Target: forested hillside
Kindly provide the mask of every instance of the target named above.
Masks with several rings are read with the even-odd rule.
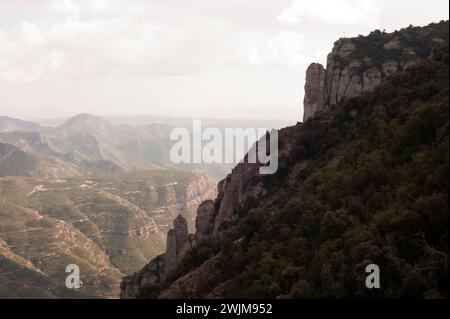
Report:
[[[228,193],[220,194],[215,202],[215,212],[225,205],[232,205],[237,221],[222,222],[220,233],[208,235],[190,250],[175,271],[166,276],[161,283],[142,288],[140,297],[181,298],[212,297],[239,298],[355,298],[372,297],[395,298],[405,297],[422,298],[448,298],[448,149],[449,145],[448,106],[448,41],[434,50],[432,58],[391,76],[371,93],[364,93],[358,97],[346,99],[328,111],[319,113],[306,122],[280,131],[280,169],[272,176],[258,176],[249,164],[239,164],[225,182]],[[365,285],[365,267],[373,262],[381,268],[381,289],[367,289]],[[223,203],[230,193],[238,180],[248,187],[235,203]]]

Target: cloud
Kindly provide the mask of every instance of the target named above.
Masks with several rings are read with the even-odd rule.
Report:
[[[245,105],[301,105],[306,67],[311,62],[324,62],[335,40],[340,37],[367,34],[377,27],[392,31],[409,24],[422,25],[448,17],[448,0],[433,0],[433,5],[423,6],[423,1],[413,0],[227,0],[0,0],[0,113],[18,117],[66,115],[77,112],[88,112],[108,114],[129,112],[137,114],[157,112],[175,114],[184,109],[187,115],[195,108],[234,106],[242,112]],[[293,116],[288,112],[277,112],[289,119]]]
[[[225,58],[228,65],[237,68],[259,68],[270,67],[286,69],[295,67],[306,62],[303,53],[306,45],[304,35],[298,32],[283,30],[275,32],[255,32],[245,33],[234,37],[229,46],[230,50]]]
[[[380,18],[380,10],[373,0],[367,0],[363,1],[355,0],[294,0],[290,6],[282,11],[276,18],[277,22],[283,25],[295,25],[310,22],[314,22],[325,23],[335,25],[362,25],[373,28],[378,27]]]
[[[39,13],[28,19],[18,22],[2,32],[2,44],[0,44],[0,79],[7,81],[34,81],[41,78],[67,77],[78,79],[122,77],[145,77],[174,76],[198,73],[221,64],[236,68],[261,67],[268,64],[272,67],[286,68],[298,65],[303,38],[301,34],[290,31],[278,30],[241,30],[229,21],[211,18],[207,16],[193,17],[190,11],[178,11],[170,12],[171,6],[165,6],[163,2],[157,1],[151,5],[137,0],[127,4],[117,0],[70,0],[46,1],[42,0],[37,2],[22,0],[23,4],[40,9]],[[191,20],[190,24],[183,23],[183,19]],[[173,19],[179,17],[181,22]],[[35,17],[42,16],[42,20]]]

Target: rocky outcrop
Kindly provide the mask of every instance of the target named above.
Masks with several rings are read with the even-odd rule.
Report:
[[[199,241],[209,234],[211,234],[214,226],[214,220],[215,214],[214,205],[214,201],[208,200],[199,205],[197,212],[197,216],[195,222],[196,229],[195,236],[195,241]]]
[[[149,238],[150,234],[154,233],[158,231],[158,227],[153,219],[151,219],[151,220],[143,225],[137,227],[131,228],[131,227],[124,233],[129,237],[135,237],[133,236],[141,237],[145,239]]]
[[[189,232],[195,232],[195,222],[197,214],[197,210],[200,204],[206,200],[212,199],[216,197],[217,193],[215,185],[207,176],[202,175],[197,179],[187,185],[184,195],[184,211],[187,213],[183,214],[187,221]]]
[[[138,297],[140,290],[143,286],[156,284],[160,281],[164,274],[165,260],[165,255],[160,255],[155,258],[149,263],[140,271],[130,276],[123,278],[121,285],[121,293],[120,297],[123,299],[133,299]]]
[[[306,72],[306,78],[304,92],[305,92],[304,101],[304,118],[309,118],[315,113],[323,108],[324,103],[325,91],[324,93],[325,85],[325,70],[322,65],[317,63],[312,63],[308,68]]]
[[[266,176],[259,174],[260,164],[240,163],[234,168],[232,173],[218,184],[218,193],[215,201],[208,201],[201,203],[197,211],[195,239],[197,243],[208,237],[228,236],[225,231],[235,224],[253,208],[264,208],[270,212],[271,207],[277,207],[273,204],[286,199],[279,192],[279,179],[285,179],[294,184],[304,177],[300,176],[308,165],[305,161],[299,161],[294,165],[291,158],[297,158],[308,146],[303,141],[309,141],[308,132],[304,133],[304,139],[300,138],[305,127],[302,123],[296,126],[284,129],[279,132],[279,166],[277,174]],[[404,51],[402,47],[405,35],[397,35],[400,40],[392,40],[394,36],[383,36],[379,42],[372,39],[344,39],[337,42],[333,51],[328,57],[329,62],[326,71],[319,63],[308,67],[305,102],[311,109],[305,110],[307,117],[334,104],[346,97],[355,96],[366,90],[371,91],[387,76],[405,67],[412,60],[408,58],[398,59],[394,56],[388,56],[385,51],[395,52],[403,57]],[[159,298],[227,298],[225,291],[232,291],[236,281],[224,277],[220,270],[221,252],[205,260],[201,265],[192,268],[179,277],[167,277],[159,287]],[[368,45],[367,41],[379,49],[383,52],[379,57],[376,52],[368,52],[362,48]],[[330,160],[329,167],[337,166],[341,158],[335,157]],[[413,49],[417,57],[426,59],[426,53]],[[423,45],[424,51],[431,50],[432,44],[424,40],[429,46]],[[171,240],[171,247],[176,243],[174,231]],[[245,233],[242,238],[234,241],[232,245],[239,245]],[[412,28],[409,33],[418,33],[417,28]],[[171,261],[177,259],[171,255]],[[293,195],[300,197],[300,192]]]
[[[170,230],[167,236],[167,246],[166,250],[165,257],[164,273],[168,273],[174,269],[184,256],[186,252],[191,246],[187,225],[186,219],[180,215],[174,220],[174,229]]]
[[[192,248],[195,243],[194,235],[188,233],[188,229],[186,219],[180,215],[174,220],[174,228],[168,231],[167,237],[166,252],[150,261],[143,269],[136,273],[123,279],[121,285],[121,298],[125,299],[136,298],[139,296],[139,292],[142,287],[159,283],[165,275],[173,271],[189,249]]]
[[[212,235],[216,235],[223,229],[227,227],[227,225],[232,224],[239,219],[239,212],[250,207],[255,200],[259,198],[264,191],[262,184],[261,175],[258,173],[259,171],[260,164],[248,164],[244,165],[237,165],[231,174],[224,180],[219,183],[218,188],[218,196],[215,203],[216,210]]]
[[[201,203],[197,210],[197,215],[195,223],[196,229],[195,235],[191,234],[187,235],[186,220],[180,216],[174,221],[174,228],[168,232],[166,253],[157,257],[159,261],[153,260],[144,268],[136,274],[124,278],[121,285],[122,289],[121,298],[137,298],[141,287],[157,284],[164,281],[166,275],[175,269],[189,249],[207,237],[218,236],[229,227],[237,222],[243,212],[258,205],[271,205],[266,200],[270,190],[265,184],[263,177],[259,173],[260,163],[240,163],[234,168],[232,173],[219,183],[217,189],[217,196],[215,201],[207,200]],[[193,292],[198,285],[196,283],[201,276],[208,274],[201,282],[205,283],[212,278],[211,274],[217,262],[218,258],[214,258],[200,267],[198,271],[181,278],[163,294],[160,298],[181,298],[182,294],[188,291]],[[283,146],[278,152],[283,159],[292,149],[293,141],[296,137],[296,133],[292,135],[283,136]],[[222,288],[234,283],[225,284],[212,291],[210,297],[218,297]],[[285,165],[282,159],[280,166]],[[164,263],[161,264],[161,257]],[[156,265],[160,265],[159,269]]]
[[[164,230],[164,225],[169,225],[173,219],[173,228],[168,230],[167,234],[166,249],[164,253],[151,260],[145,267],[138,272],[123,279],[121,285],[121,299],[137,298],[142,287],[156,284],[160,282],[164,276],[174,270],[186,253],[196,243],[195,235],[189,233],[189,229],[194,229],[194,224],[197,208],[200,212],[202,206],[205,208],[209,205],[200,204],[205,200],[215,197],[217,193],[210,179],[203,175],[189,181],[185,186],[178,183],[171,183],[162,185],[159,187],[149,187],[151,195],[160,201],[168,204],[163,206],[152,212],[154,214],[157,226]],[[153,224],[148,224],[143,228],[129,229],[129,236],[144,235],[153,230]],[[200,239],[202,226],[197,233]],[[203,222],[197,219],[199,224]],[[206,226],[205,230],[211,228]]]
[[[167,245],[166,252],[164,256],[164,273],[167,273],[174,269],[177,263],[177,251],[176,238],[175,231],[172,229],[168,232],[167,237]]]
[[[155,214],[155,218],[163,231],[168,231],[173,220],[180,214],[186,219],[189,232],[195,233],[195,219],[198,206],[204,201],[216,197],[217,193],[216,188],[211,179],[204,175],[200,175],[184,184],[178,183],[171,183],[151,190],[152,194],[157,200],[157,201],[165,204],[164,206],[160,206],[152,212]]]
[[[366,37],[361,36],[354,38],[343,38],[334,43],[332,51],[327,58],[326,69],[320,64],[314,63],[309,66],[306,73],[304,104],[304,122],[318,112],[325,110],[338,103],[343,99],[357,96],[364,92],[371,92],[387,77],[399,71],[430,57],[434,47],[448,38],[448,29],[447,34],[433,24],[426,27],[411,27],[392,33],[387,33],[376,30]]]

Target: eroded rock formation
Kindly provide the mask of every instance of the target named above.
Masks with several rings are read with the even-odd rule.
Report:
[[[304,122],[316,113],[327,109],[344,99],[357,96],[364,92],[371,92],[387,77],[424,59],[429,58],[435,45],[443,42],[442,34],[432,27],[418,28],[411,27],[392,33],[385,33],[378,30],[373,32],[367,37],[360,36],[355,38],[342,38],[335,42],[332,51],[327,58],[326,69],[320,64],[314,63],[309,66],[306,73],[304,104]]]
[[[132,298],[137,298],[139,295],[139,289],[144,286],[158,283],[164,276],[174,270],[189,249],[196,243],[193,235],[188,233],[188,228],[186,219],[180,215],[174,220],[174,228],[170,230],[167,235],[167,239],[166,252],[152,260],[139,272],[124,278],[121,284],[121,298],[127,299]]]
[[[214,220],[215,214],[214,207],[214,203],[211,199],[200,204],[197,211],[197,216],[195,221],[196,231],[195,236],[195,240],[198,241],[202,239],[207,235],[211,233],[214,226]]]
[[[304,118],[306,119],[310,117],[318,111],[322,110],[324,105],[325,91],[324,93],[325,85],[325,71],[324,67],[320,64],[316,63],[312,63],[308,68],[306,72],[305,92],[304,103]]]

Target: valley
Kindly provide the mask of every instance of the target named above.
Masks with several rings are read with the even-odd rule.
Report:
[[[150,260],[161,253],[165,247],[167,233],[174,219],[180,214],[185,217],[192,232],[194,226],[197,206],[203,201],[215,197],[216,191],[213,180],[203,172],[171,167],[169,162],[160,161],[164,149],[169,147],[168,131],[170,127],[162,125],[150,125],[139,127],[113,125],[101,118],[85,114],[73,117],[58,127],[47,127],[9,118],[0,118],[0,279],[0,296],[6,297],[56,298],[68,296],[73,297],[118,298],[121,278],[138,270]],[[80,266],[82,286],[74,292],[64,288],[66,275],[65,268],[69,263]]]
[[[195,207],[203,200],[214,196],[214,189],[209,179],[205,176],[198,176],[185,172],[167,172],[163,170],[149,170],[109,175],[70,178],[65,180],[51,181],[26,177],[0,177],[0,238],[3,248],[0,255],[37,274],[45,274],[63,284],[67,274],[63,271],[67,265],[73,263],[80,266],[83,285],[80,291],[94,296],[111,297],[118,297],[118,285],[123,275],[136,271],[150,259],[161,253],[165,244],[168,226],[179,213],[192,222],[195,217]]]

